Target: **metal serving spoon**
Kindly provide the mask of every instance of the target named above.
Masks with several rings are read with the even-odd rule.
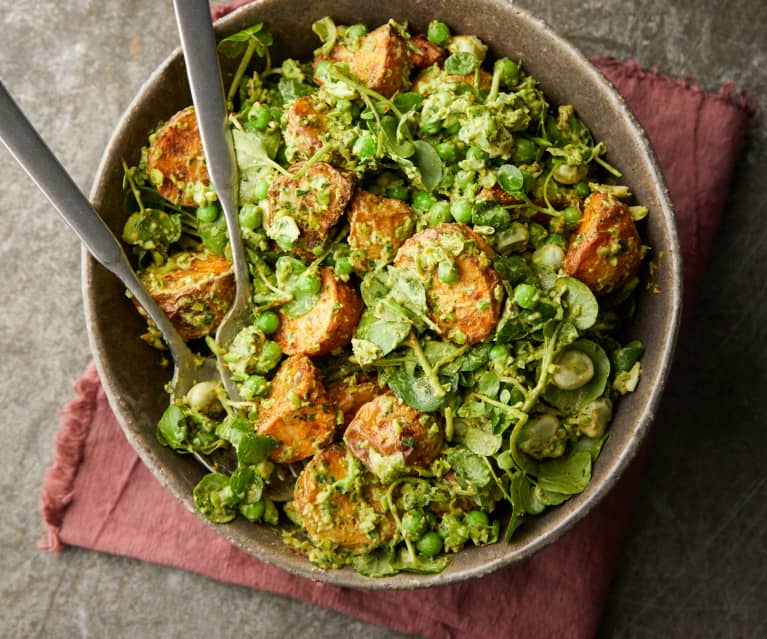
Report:
[[[92,206],[25,116],[0,81],[0,139],[21,166],[58,211],[96,260],[120,279],[146,312],[163,336],[174,361],[174,372],[171,384],[171,394],[174,399],[183,397],[195,383],[219,378],[213,358],[203,359],[194,354],[179,335],[166,315],[160,308],[136,275],[120,243]]]
[[[174,6],[187,73],[210,180],[216,192],[226,220],[236,285],[235,298],[230,309],[220,324],[215,337],[219,353],[225,352],[236,335],[252,321],[249,272],[239,225],[237,201],[239,177],[232,136],[228,123],[228,115],[208,0],[174,0]],[[218,360],[221,379],[230,398],[239,400],[239,390],[220,354]]]

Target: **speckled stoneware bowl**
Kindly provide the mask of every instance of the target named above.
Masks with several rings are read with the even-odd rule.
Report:
[[[375,27],[393,17],[422,31],[435,16],[448,23],[456,33],[476,34],[490,46],[492,53],[521,60],[554,103],[570,103],[609,150],[608,160],[622,170],[625,182],[652,213],[642,225],[643,238],[653,247],[658,268],[654,275],[660,294],[642,292],[639,317],[630,334],[647,344],[639,390],[620,402],[608,441],[593,471],[592,481],[583,493],[538,517],[526,521],[509,544],[502,541],[486,548],[470,548],[458,554],[443,573],[436,575],[403,574],[377,580],[361,576],[349,569],[323,572],[287,549],[276,528],[251,524],[241,518],[228,525],[211,525],[219,534],[248,553],[297,575],[338,585],[382,589],[409,588],[443,585],[486,574],[528,557],[554,541],[589,512],[608,493],[638,451],[650,427],[669,369],[680,312],[681,286],[680,253],[671,205],[662,174],[644,133],[622,99],[598,70],[580,53],[539,20],[501,0],[419,0],[366,2],[362,0],[262,0],[235,12],[217,24],[219,34],[226,35],[263,20],[274,35],[273,58],[308,57],[318,43],[310,28],[313,21],[329,14],[342,24],[362,22]],[[204,472],[192,458],[180,456],[159,444],[155,436],[155,423],[169,401],[163,389],[171,371],[160,366],[160,355],[138,339],[144,324],[125,296],[122,284],[85,254],[83,283],[91,345],[109,401],[131,443],[151,471],[185,507],[194,512],[192,488]],[[152,75],[119,124],[102,161],[91,196],[94,205],[118,235],[124,222],[121,158],[135,164],[151,128],[191,102],[181,53],[177,51]]]

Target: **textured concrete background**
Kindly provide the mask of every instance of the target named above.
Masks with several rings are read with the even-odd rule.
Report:
[[[675,417],[657,431],[643,485],[602,624],[602,637],[767,637],[767,394],[764,389],[767,355],[767,308],[764,299],[767,252],[763,190],[767,163],[767,125],[762,111],[751,125],[702,294],[676,364],[676,374],[665,401],[664,414]],[[0,292],[4,310],[0,315],[0,401],[5,408],[0,425],[0,506],[0,637],[212,637],[223,636],[398,637],[385,630],[284,598],[210,581],[197,575],[72,548],[57,558],[35,550],[41,531],[38,506],[41,475],[52,460],[58,406],[74,395],[70,387],[89,359],[80,292],[78,242],[3,149],[0,153]],[[0,10],[0,77],[82,188],[88,191],[100,156],[114,124],[150,71],[177,45],[171,3],[146,0],[17,0]],[[631,57],[675,75],[695,75],[708,90],[730,79],[759,98],[767,95],[767,4],[762,0],[639,0],[526,0],[516,3],[541,16],[587,53]]]

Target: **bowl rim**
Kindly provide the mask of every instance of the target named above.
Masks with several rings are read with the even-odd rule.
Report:
[[[448,585],[483,576],[526,559],[556,541],[593,510],[613,488],[640,450],[651,427],[661,397],[667,383],[681,319],[683,280],[681,250],[669,192],[655,152],[646,133],[623,98],[600,70],[577,48],[539,17],[501,0],[478,0],[487,5],[514,14],[516,18],[533,26],[564,49],[601,90],[603,94],[627,125],[632,139],[637,143],[653,184],[660,210],[653,210],[653,216],[660,216],[672,250],[664,257],[672,285],[663,295],[670,295],[670,314],[665,320],[664,341],[660,346],[657,360],[662,368],[657,381],[650,390],[637,418],[632,438],[619,451],[602,481],[595,485],[591,482],[585,491],[576,497],[581,498],[577,508],[569,509],[556,523],[526,543],[491,561],[459,570],[447,570],[433,575],[401,573],[392,577],[376,578],[362,577],[348,568],[337,570],[320,570],[304,559],[299,564],[263,548],[246,543],[245,537],[231,526],[212,524],[195,509],[189,491],[182,489],[150,453],[149,444],[130,426],[132,420],[106,367],[105,346],[97,332],[98,306],[92,292],[96,269],[102,268],[83,247],[81,255],[82,287],[88,336],[96,366],[109,403],[128,441],[150,471],[175,498],[201,521],[231,543],[251,555],[295,575],[334,585],[375,590],[410,589]],[[114,164],[119,134],[130,121],[133,113],[141,103],[144,95],[182,55],[180,47],[171,52],[143,83],[114,128],[97,168],[89,196],[90,202],[98,203],[110,179],[109,170]],[[215,22],[216,33],[233,31],[241,22],[254,23],[246,17],[279,0],[256,0],[237,9]]]

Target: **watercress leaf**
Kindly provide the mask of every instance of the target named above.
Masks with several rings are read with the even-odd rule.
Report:
[[[369,342],[376,346],[380,354],[375,359],[384,356],[392,351],[404,341],[410,333],[411,323],[404,317],[385,319],[377,317],[370,309],[366,309],[363,313],[362,317],[355,332],[355,339]],[[357,355],[357,349],[354,349],[355,355]]]
[[[396,575],[401,569],[397,564],[396,559],[392,551],[386,549],[384,550],[379,550],[361,555],[356,555],[351,559],[352,566],[359,574],[369,577],[382,577]]]
[[[415,150],[413,143],[408,140],[399,141],[398,131],[400,123],[398,119],[391,115],[386,115],[380,119],[385,151],[395,160],[405,159],[414,154]]]
[[[451,75],[456,75],[463,76],[471,74],[479,67],[479,61],[477,57],[470,53],[465,51],[459,51],[448,56],[444,63],[444,68],[447,73]]]
[[[420,173],[422,186],[428,191],[431,191],[438,186],[442,178],[442,163],[435,149],[428,143],[422,140],[417,140],[413,143],[414,149],[412,161]]]
[[[439,555],[435,557],[427,557],[416,553],[412,558],[404,547],[400,551],[395,565],[402,571],[423,574],[435,574],[443,571],[450,563],[452,559],[450,555]]]
[[[213,222],[198,222],[198,232],[203,245],[206,249],[215,254],[220,256],[224,256],[228,242],[228,236],[227,232],[226,221],[223,214]]]
[[[215,432],[218,437],[230,443],[236,447],[238,447],[243,437],[252,433],[253,429],[249,421],[242,415],[236,413],[232,413],[225,418],[216,428]]]
[[[278,90],[284,102],[290,102],[302,96],[306,96],[312,94],[314,91],[313,87],[299,80],[283,77],[282,76],[278,82]]]
[[[413,109],[419,108],[424,103],[424,98],[420,94],[413,92],[402,92],[395,95],[392,99],[393,102],[400,112],[404,113]]]
[[[580,330],[586,330],[592,327],[596,321],[599,311],[599,306],[595,297],[589,288],[583,282],[571,277],[564,278],[567,287],[566,298],[568,309],[566,317]]]
[[[264,44],[271,44],[272,38],[268,32],[262,32],[263,27],[263,23],[257,23],[257,24],[235,33],[221,40],[217,46],[218,53],[232,59],[240,57],[245,51],[251,39],[255,39]],[[263,53],[258,54],[263,56]]]
[[[591,478],[592,458],[590,453],[585,451],[574,451],[564,457],[549,461],[542,462],[538,465],[537,478],[537,485],[543,490],[566,495],[573,495],[582,492],[586,487]]]
[[[387,381],[390,389],[403,402],[415,409],[424,412],[434,412],[447,403],[451,397],[451,392],[436,397],[434,388],[427,378],[414,376],[403,366],[395,369],[387,375]]]
[[[239,465],[232,474],[230,478],[230,485],[234,493],[240,500],[244,497],[245,493],[252,482],[255,474],[252,466],[246,465]]]
[[[573,450],[579,452],[587,452],[592,456],[592,461],[596,461],[600,454],[603,446],[608,436],[608,433],[605,434],[597,438],[593,438],[585,436],[581,436],[573,446]]]
[[[240,439],[240,443],[237,447],[237,457],[239,465],[255,465],[267,458],[277,447],[277,442],[273,437],[260,435],[251,432],[246,434]]]
[[[553,491],[543,490],[540,486],[536,486],[534,490],[535,496],[540,502],[546,506],[557,506],[568,500],[573,495]]]
[[[187,436],[187,428],[185,415],[181,408],[174,404],[170,404],[161,417],[157,425],[157,436],[160,442],[174,449],[186,449],[187,445],[185,441]]]
[[[604,392],[610,372],[610,362],[604,350],[597,343],[584,339],[580,339],[568,346],[567,350],[577,350],[587,355],[592,361],[594,368],[594,374],[590,381],[579,388],[572,390],[560,389],[552,383],[549,383],[543,395],[544,400],[566,413],[574,413],[581,409],[585,404],[601,396]]]
[[[493,344],[488,343],[475,346],[462,357],[460,370],[463,372],[469,372],[477,370],[487,364],[489,360],[491,351]]]
[[[318,37],[323,44],[320,50],[323,56],[328,56],[336,43],[338,35],[337,28],[332,18],[326,16],[312,24],[312,30]]]
[[[196,508],[209,520],[215,523],[226,523],[233,520],[238,512],[232,507],[231,500],[232,493],[228,476],[218,473],[209,473],[200,480],[193,490],[193,497]]]
[[[505,534],[506,541],[510,540],[518,526],[521,518],[524,514],[531,512],[530,507],[531,496],[533,491],[533,488],[525,473],[518,472],[513,475],[509,484],[509,496],[511,500],[512,508],[512,513],[509,520]]]

